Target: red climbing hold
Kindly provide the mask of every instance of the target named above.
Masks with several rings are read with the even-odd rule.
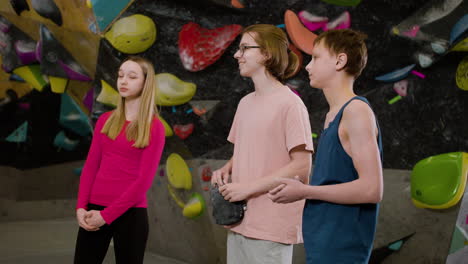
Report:
[[[206,29],[195,23],[191,22],[184,25],[179,33],[179,38],[178,42],[180,58],[185,69],[194,72],[202,70],[212,64],[219,59],[229,45],[233,42],[236,37],[242,30],[242,26],[235,24],[213,29]]]
[[[177,136],[183,140],[187,138],[193,132],[194,128],[194,124],[192,123],[185,125],[174,125],[173,128],[174,132]]]

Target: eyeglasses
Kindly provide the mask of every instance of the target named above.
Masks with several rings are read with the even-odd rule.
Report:
[[[238,51],[240,51],[240,56],[244,56],[243,55],[245,51],[246,50],[252,48],[260,48],[260,46],[247,46],[241,45],[243,46],[239,46]]]

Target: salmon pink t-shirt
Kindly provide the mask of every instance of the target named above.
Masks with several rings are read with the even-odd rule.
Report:
[[[313,151],[311,129],[307,110],[301,99],[288,88],[284,87],[269,94],[260,96],[254,92],[247,95],[240,101],[234,119],[228,139],[234,146],[232,174],[232,182],[247,183],[263,177],[267,177],[279,169],[287,165],[291,160],[289,153],[296,146],[305,145],[306,150]],[[280,204],[272,202],[265,193],[248,199],[247,204],[247,210],[241,223],[231,228],[232,231],[251,238],[290,244],[302,243],[302,215],[304,200],[286,204]]]

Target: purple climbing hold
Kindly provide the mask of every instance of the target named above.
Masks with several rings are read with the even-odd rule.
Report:
[[[77,66],[76,64],[72,64],[68,65],[59,60],[58,62],[69,78],[70,79],[82,81],[89,81],[93,80],[89,77],[79,72],[78,71]]]

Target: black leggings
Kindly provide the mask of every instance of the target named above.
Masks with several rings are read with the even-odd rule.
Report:
[[[80,227],[77,238],[74,261],[75,264],[101,264],[105,257],[111,240],[113,237],[116,264],[136,264],[143,263],[145,249],[148,236],[148,217],[146,208],[131,208],[109,225],[105,224],[97,231],[87,231]],[[88,204],[88,210],[102,210],[106,207],[92,204]]]

